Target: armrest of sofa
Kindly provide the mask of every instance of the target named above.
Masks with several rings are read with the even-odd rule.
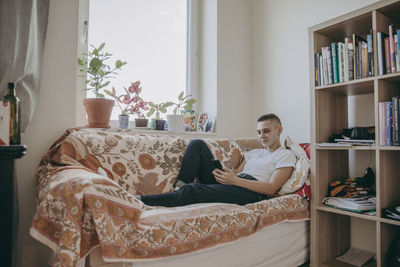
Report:
[[[76,259],[80,259],[88,253],[90,248],[99,244],[99,235],[95,229],[101,229],[108,231],[107,227],[116,226],[114,221],[127,222],[135,226],[139,221],[144,204],[122,188],[115,182],[103,176],[97,174],[85,168],[68,166],[54,167],[47,165],[39,167],[38,176],[37,194],[38,204],[37,209],[33,219],[30,234],[39,241],[47,245],[57,253],[58,260],[66,261],[65,256],[72,262],[70,266],[76,266]],[[72,250],[77,255],[68,256]]]

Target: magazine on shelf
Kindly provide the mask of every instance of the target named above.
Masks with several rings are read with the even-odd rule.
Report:
[[[317,143],[317,147],[352,147],[352,144],[350,143]]]
[[[363,196],[350,198],[336,197],[325,197],[323,200],[323,204],[336,208],[343,209],[356,212],[362,212],[376,210],[376,197],[372,195],[365,195]]]
[[[371,140],[367,139],[363,140],[351,139],[335,139],[336,142],[341,143],[350,143],[354,145],[371,145],[375,144],[375,140]]]

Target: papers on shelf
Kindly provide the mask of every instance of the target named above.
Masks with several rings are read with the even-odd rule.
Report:
[[[388,218],[394,219],[399,221],[400,219],[400,209],[399,207],[395,207],[395,208],[384,209],[383,211],[384,215]]]
[[[375,254],[371,252],[364,250],[356,248],[351,247],[346,253],[338,257],[337,260],[348,263],[349,264],[357,266],[362,266],[375,256]]]
[[[323,200],[323,204],[336,208],[342,209],[346,210],[360,213],[363,212],[376,210],[376,197],[374,196],[368,195],[370,196],[364,196],[351,198],[333,197],[325,197]]]
[[[375,140],[365,140],[349,139],[335,139],[336,142],[341,143],[347,143],[345,144],[349,143],[355,145],[371,145],[375,144]]]
[[[354,144],[348,143],[317,143],[317,147],[350,147]]]

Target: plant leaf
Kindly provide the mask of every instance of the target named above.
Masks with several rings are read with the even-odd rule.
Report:
[[[103,49],[105,45],[104,41],[99,47],[97,50],[99,51]]]
[[[155,110],[156,109],[150,109],[148,113],[146,115],[147,117],[151,117],[153,114]]]
[[[184,92],[183,90],[179,95],[178,98],[180,100],[182,100]]]
[[[104,89],[103,91],[108,95],[113,97],[116,95],[111,92],[111,91]]]
[[[100,70],[102,65],[102,61],[98,58],[93,58],[90,62],[89,67],[95,71],[95,72],[99,72],[97,71]]]

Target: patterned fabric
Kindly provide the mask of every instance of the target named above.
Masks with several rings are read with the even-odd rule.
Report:
[[[282,187],[278,193],[280,196],[293,193],[300,189],[304,185],[305,181],[309,178],[309,176],[311,165],[310,161],[305,151],[299,145],[295,143],[288,136],[285,141],[285,147],[293,151],[297,159],[296,163],[295,168],[291,177]]]
[[[49,157],[50,162],[62,165],[84,166],[97,173],[99,167],[106,172],[108,177],[115,181],[123,188],[131,194],[139,195],[143,195],[163,193],[172,191],[180,168],[182,158],[187,146],[187,140],[177,137],[173,138],[168,136],[146,135],[132,135],[115,133],[89,129],[82,129],[78,131],[72,130],[68,136],[58,144]]]
[[[307,220],[309,216],[309,205],[307,200],[294,194],[262,201],[243,206],[217,203],[198,204],[173,208],[148,207],[132,196],[134,192],[146,193],[156,190],[163,192],[172,182],[179,168],[179,158],[183,153],[188,141],[175,137],[143,135],[133,135],[83,129],[79,130],[71,129],[56,142],[43,159],[37,173],[37,196],[38,206],[29,234],[57,252],[54,266],[75,266],[81,263],[93,247],[100,246],[105,260],[120,261],[133,261],[158,258],[195,251],[230,242],[252,234],[264,227],[291,220]],[[231,144],[223,140],[207,140],[208,144],[227,166],[234,167],[241,161],[240,151],[246,149],[237,143]],[[108,177],[97,174],[98,167],[103,168]],[[152,172],[156,173],[157,177],[146,175]],[[150,184],[143,187],[141,183]]]
[[[210,149],[215,159],[217,159],[227,168],[233,170],[239,167],[244,158],[243,151],[239,145],[235,142],[229,139],[203,139]]]

